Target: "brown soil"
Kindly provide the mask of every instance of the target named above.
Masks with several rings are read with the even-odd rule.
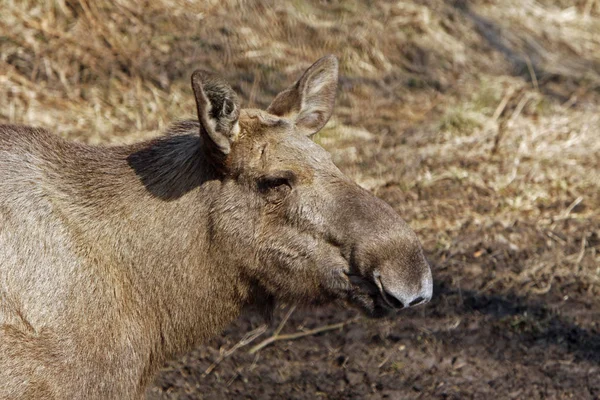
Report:
[[[267,331],[246,346],[238,347],[241,340],[264,323],[260,316],[248,311],[217,338],[166,366],[148,391],[148,399],[282,398],[307,399],[409,398],[502,399],[599,399],[600,395],[600,40],[600,0],[415,1],[281,1],[77,0],[30,1],[0,0],[0,121],[43,126],[71,139],[92,143],[126,143],[157,135],[172,121],[191,116],[195,109],[189,83],[191,70],[200,67],[221,71],[238,91],[246,106],[264,106],[312,62],[328,52],[339,56],[341,68],[339,94],[334,118],[315,140],[328,149],[341,169],[363,186],[390,203],[418,234],[434,270],[435,294],[432,302],[385,320],[369,320],[341,304],[295,311],[282,329],[283,335],[345,322],[341,328],[274,343],[251,355],[247,350],[271,335],[289,308],[281,304]],[[221,364],[204,372],[220,358]]]
[[[466,260],[452,268],[436,254],[431,254],[436,282],[434,301],[426,306],[400,312],[397,317],[386,320],[359,319],[339,329],[290,341],[279,341],[253,355],[248,353],[249,346],[240,348],[221,362],[207,377],[202,374],[225,351],[229,350],[248,332],[263,323],[258,315],[249,314],[241,318],[221,336],[164,369],[149,394],[150,399],[176,398],[189,399],[243,398],[248,399],[281,398],[308,399],[320,398],[335,399],[378,398],[399,399],[411,398],[488,399],[600,399],[600,329],[598,299],[584,288],[566,282],[557,285],[544,295],[524,296],[509,292],[477,290],[490,282],[495,270],[526,262],[528,255],[523,253],[506,254],[501,247],[491,245],[484,249],[485,256],[474,257],[471,249],[455,255],[455,259]],[[354,319],[357,314],[338,306],[331,306],[323,309],[295,311],[282,332],[294,332]],[[282,309],[275,318],[277,322],[284,314]],[[473,270],[477,271],[478,278],[467,272]],[[598,246],[598,236],[593,239]]]

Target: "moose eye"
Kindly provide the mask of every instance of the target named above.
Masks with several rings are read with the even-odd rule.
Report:
[[[281,171],[281,172],[261,177],[258,181],[258,188],[261,193],[268,195],[274,199],[279,198],[287,193],[292,188],[296,178],[294,173],[291,171]]]

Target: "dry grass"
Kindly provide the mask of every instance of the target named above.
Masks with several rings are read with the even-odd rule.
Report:
[[[124,143],[155,135],[172,121],[193,115],[193,100],[188,82],[190,72],[197,66],[221,71],[241,94],[247,106],[266,106],[273,95],[320,55],[335,52],[341,59],[340,95],[335,117],[318,138],[347,173],[388,201],[416,228],[440,275],[459,276],[480,291],[514,291],[532,297],[553,289],[566,296],[600,295],[600,113],[600,1],[588,0],[565,4],[558,1],[449,2],[425,0],[411,2],[369,1],[324,2],[295,0],[291,2],[230,0],[199,1],[63,0],[35,1],[0,0],[0,121],[44,126],[66,137],[93,143]]]

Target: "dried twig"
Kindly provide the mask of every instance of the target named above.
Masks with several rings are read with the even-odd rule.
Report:
[[[496,154],[499,148],[499,145],[506,131],[511,129],[514,122],[521,113],[527,103],[533,95],[531,93],[527,93],[524,89],[516,90],[509,88],[493,114],[492,121],[496,121],[498,118],[502,117],[498,127],[498,131],[495,138],[492,150],[492,154]],[[503,117],[508,101],[522,94],[522,95],[516,107],[509,118]]]
[[[563,214],[563,218],[564,218],[568,217],[575,207],[583,201],[583,197],[581,196],[580,196],[576,198],[565,210]]]
[[[323,326],[310,330],[288,334],[281,335],[281,334],[274,335],[264,340],[249,350],[249,354],[253,354],[276,341],[289,340],[293,340],[304,337],[318,334],[327,331],[339,329],[350,323],[356,322],[359,318],[354,318],[339,323]]]
[[[583,197],[579,196],[557,217],[552,218],[552,223],[550,227],[551,231],[555,229],[558,222],[563,220],[570,219],[570,215],[574,208],[578,205],[583,201]]]
[[[278,336],[283,328],[287,322],[292,313],[295,311],[296,307],[296,305],[292,305],[294,306],[291,306],[286,314],[274,332],[273,336]]]
[[[524,56],[525,61],[532,80],[532,83],[536,91],[539,91],[539,87],[537,77],[532,63],[530,58],[527,54],[523,54]]]
[[[578,268],[580,265],[582,261],[585,254],[586,247],[587,241],[586,239],[587,233],[584,233],[581,240],[580,251],[577,258],[575,262],[575,266]]]
[[[232,383],[237,379],[240,374],[242,370],[242,368],[237,368],[234,375],[227,381],[226,385],[227,387],[231,386]]]
[[[207,376],[226,358],[230,356],[238,350],[238,349],[247,345],[253,341],[267,330],[267,325],[262,325],[254,330],[248,333],[235,345],[229,350],[221,354],[205,371],[202,375],[203,378]]]
[[[553,281],[555,276],[551,276],[546,286],[545,287],[535,288],[531,287],[536,283],[531,281],[529,285],[527,285],[526,290],[538,295],[542,295],[547,293],[551,290]]]
[[[512,124],[521,113],[523,109],[529,100],[533,97],[533,93],[525,93],[517,105],[510,118],[508,122],[509,124],[508,128],[510,128]]]
[[[501,116],[505,109],[509,101],[512,97],[515,92],[515,90],[513,87],[509,87],[506,91],[505,95],[504,96],[494,112],[492,117],[492,121],[495,121]]]

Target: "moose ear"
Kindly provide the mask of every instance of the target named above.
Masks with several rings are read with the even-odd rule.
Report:
[[[240,111],[238,96],[234,91],[225,81],[207,71],[197,70],[192,75],[192,86],[195,96],[199,121],[201,125],[201,134],[206,141],[209,151],[217,152],[221,156],[226,156],[231,151],[231,145],[235,140],[239,132],[239,127],[238,122]]]
[[[338,76],[338,62],[336,57],[331,54],[320,59],[307,69],[300,79],[293,85],[276,96],[276,97],[267,109],[269,113],[279,116],[293,118],[297,128],[301,129],[306,135],[311,136],[320,130],[327,122],[331,116],[335,100]]]

